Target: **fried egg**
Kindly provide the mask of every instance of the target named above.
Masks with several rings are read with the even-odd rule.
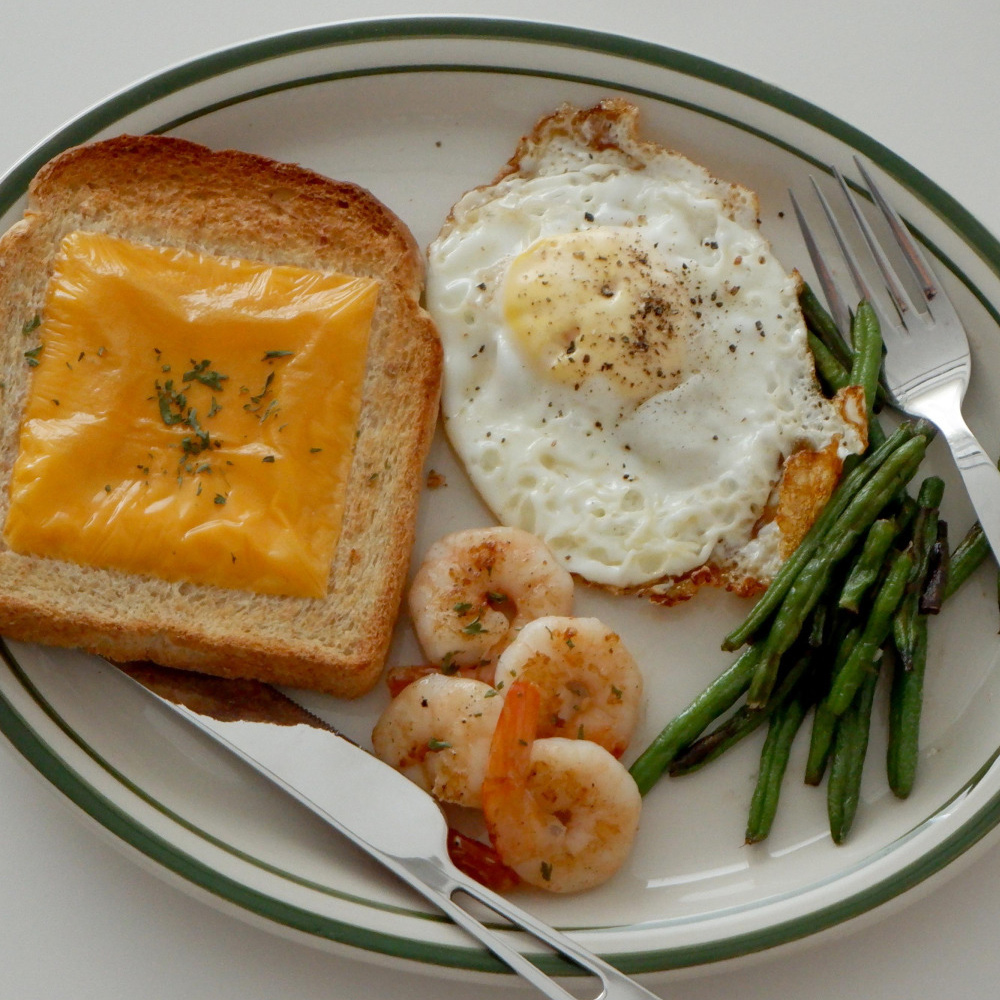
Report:
[[[864,429],[843,400],[828,401],[819,390],[797,300],[798,276],[787,273],[760,232],[754,193],[718,180],[688,158],[636,138],[636,108],[622,101],[608,101],[584,111],[567,106],[539,122],[494,184],[472,190],[458,202],[428,252],[427,303],[444,342],[445,374],[442,407],[447,434],[476,488],[501,522],[542,536],[570,571],[594,583],[617,589],[663,588],[711,566],[722,582],[747,579],[765,584],[782,560],[782,528],[773,516],[786,458],[805,451],[841,459],[864,446]]]

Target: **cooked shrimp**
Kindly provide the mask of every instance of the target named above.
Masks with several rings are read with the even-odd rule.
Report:
[[[615,873],[626,859],[638,827],[642,800],[635,782],[623,765],[598,744],[585,740],[572,740],[556,737],[535,740],[540,704],[539,692],[535,685],[518,680],[507,693],[492,741],[482,793],[483,812],[490,838],[502,861],[527,883],[554,892],[573,892],[597,886]]]
[[[497,689],[503,693],[516,679],[530,681],[542,689],[538,737],[562,736],[595,741],[618,758],[625,752],[640,716],[643,682],[639,667],[618,635],[597,618],[550,617],[539,618],[525,626],[499,659],[494,680]]]
[[[573,580],[543,541],[519,528],[495,527],[454,532],[433,543],[417,572],[409,593],[409,607],[419,642],[431,663],[470,667],[494,662],[524,624],[543,615],[570,614],[573,596]]]
[[[375,755],[403,772],[441,801],[478,808],[481,803],[481,790],[492,736],[503,702],[494,689],[484,682],[434,673],[426,675],[405,687],[388,705],[375,725],[372,736]]]

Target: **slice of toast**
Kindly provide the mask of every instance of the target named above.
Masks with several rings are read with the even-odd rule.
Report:
[[[0,523],[5,522],[10,501],[9,486],[31,374],[24,353],[35,345],[30,330],[41,310],[57,244],[65,234],[77,230],[103,232],[137,242],[378,279],[380,286],[370,336],[354,457],[346,490],[343,522],[324,599],[278,596],[163,579],[17,553],[0,541],[0,634],[16,639],[83,648],[119,661],[149,659],[159,664],[221,676],[254,679],[352,697],[368,692],[380,674],[400,601],[412,545],[422,468],[434,429],[441,381],[441,353],[434,326],[421,306],[423,259],[407,227],[371,194],[356,185],[331,180],[303,168],[236,151],[216,151],[178,138],[124,136],[68,150],[43,167],[30,186],[26,215],[0,239],[0,403]]]

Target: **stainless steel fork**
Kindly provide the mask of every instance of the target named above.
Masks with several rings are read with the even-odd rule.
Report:
[[[872,271],[871,262],[864,266],[852,249],[834,210],[814,180],[813,187],[846,262],[857,298],[869,301],[880,322],[885,348],[883,379],[894,404],[905,413],[927,419],[937,427],[948,444],[993,553],[1000,556],[1000,472],[969,429],[962,415],[962,405],[969,381],[971,362],[967,335],[956,310],[904,222],[883,195],[862,163],[855,157],[855,163],[898,248],[909,265],[916,282],[916,295],[911,298],[843,176],[834,167],[833,172],[876,266],[881,288],[867,281],[864,273]],[[848,331],[850,310],[793,194],[792,203],[830,311],[842,331]]]

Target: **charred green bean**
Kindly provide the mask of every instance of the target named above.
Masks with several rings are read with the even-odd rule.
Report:
[[[839,719],[831,757],[827,793],[828,816],[832,838],[838,845],[843,843],[854,821],[860,799],[861,780],[869,739],[871,716],[878,676],[878,666],[867,673],[848,710]]]
[[[808,709],[808,699],[794,693],[775,709],[771,716],[767,735],[762,748],[758,776],[751,802],[745,836],[745,843],[759,843],[769,835],[778,806],[782,781],[787,768],[793,742]]]
[[[886,760],[888,783],[893,793],[900,798],[906,798],[912,790],[918,765],[919,739],[927,649],[927,617],[922,615],[917,618],[915,643],[909,668],[904,665],[893,644],[889,642],[883,655],[884,670],[891,670],[891,683],[889,703],[889,729]]]
[[[900,604],[912,569],[913,560],[909,551],[904,551],[895,557],[876,596],[861,633],[849,656],[834,676],[826,702],[833,715],[842,715],[853,701],[855,694],[871,671],[880,649],[892,630],[895,613]]]
[[[861,301],[854,315],[852,325],[852,340],[853,350],[850,377],[851,384],[861,385],[865,394],[866,412],[870,424],[875,405],[879,379],[882,364],[883,342],[877,316],[868,301]]]
[[[888,552],[899,532],[899,525],[894,518],[880,518],[873,523],[867,534],[861,551],[845,581],[838,603],[840,608],[856,612],[862,599],[877,579],[883,568]]]
[[[629,769],[641,793],[645,794],[656,782],[677,754],[699,736],[709,724],[731,708],[749,687],[760,653],[759,647],[750,646],[731,666],[718,677],[669,723],[661,731]]]
[[[754,709],[744,704],[713,730],[698,739],[674,758],[669,767],[670,776],[688,775],[713,760],[748,736],[771,717],[773,713],[790,695],[810,666],[810,658],[805,655],[797,658],[775,689],[767,704],[761,708]]]

